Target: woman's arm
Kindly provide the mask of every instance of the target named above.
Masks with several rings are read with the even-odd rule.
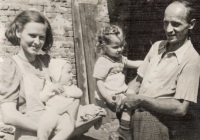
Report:
[[[16,109],[16,103],[12,102],[6,102],[2,104],[1,103],[1,107],[3,119],[4,123],[7,124],[11,125],[25,129],[32,131],[37,131],[38,124],[33,121],[32,120],[21,113]]]
[[[139,68],[143,62],[144,61],[138,60],[136,61],[128,60],[127,61],[126,67],[129,68]]]
[[[75,99],[73,103],[64,107],[58,111],[58,114],[62,115],[62,114],[67,112],[68,113],[73,116],[73,117],[76,121],[78,109],[80,103],[80,99]]]

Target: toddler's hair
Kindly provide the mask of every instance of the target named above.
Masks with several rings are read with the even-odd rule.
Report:
[[[99,53],[103,53],[103,48],[106,44],[110,44],[111,40],[113,35],[117,36],[120,40],[125,42],[124,40],[125,38],[124,36],[121,28],[115,25],[110,25],[108,26],[107,26],[101,29],[98,34],[97,37],[96,51]]]

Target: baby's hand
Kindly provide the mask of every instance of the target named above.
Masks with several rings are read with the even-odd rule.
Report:
[[[55,92],[56,94],[60,94],[64,92],[64,86],[63,88],[62,84],[58,83],[54,83],[56,84],[53,84],[51,88],[52,88],[52,92]]]

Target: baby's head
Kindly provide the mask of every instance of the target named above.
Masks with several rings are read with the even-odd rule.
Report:
[[[72,66],[70,62],[62,59],[52,59],[49,66],[50,75],[53,81],[59,83],[64,84],[62,85],[67,85],[69,86],[73,84],[73,81]]]
[[[122,31],[122,29],[117,26],[113,25],[109,25],[111,26],[107,26],[100,31],[98,35],[97,51],[101,53],[109,55],[113,57],[119,57],[123,51],[124,49],[125,44],[126,44],[124,35]]]
[[[72,69],[72,65],[69,63],[65,63],[65,66],[64,64],[63,68],[61,72],[61,76],[59,80],[59,83],[61,83],[69,86],[73,84],[73,80],[72,82],[73,78]]]

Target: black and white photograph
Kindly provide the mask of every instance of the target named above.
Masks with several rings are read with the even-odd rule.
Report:
[[[200,140],[200,90],[199,86],[200,78],[200,0],[195,0],[0,0],[0,140]]]

